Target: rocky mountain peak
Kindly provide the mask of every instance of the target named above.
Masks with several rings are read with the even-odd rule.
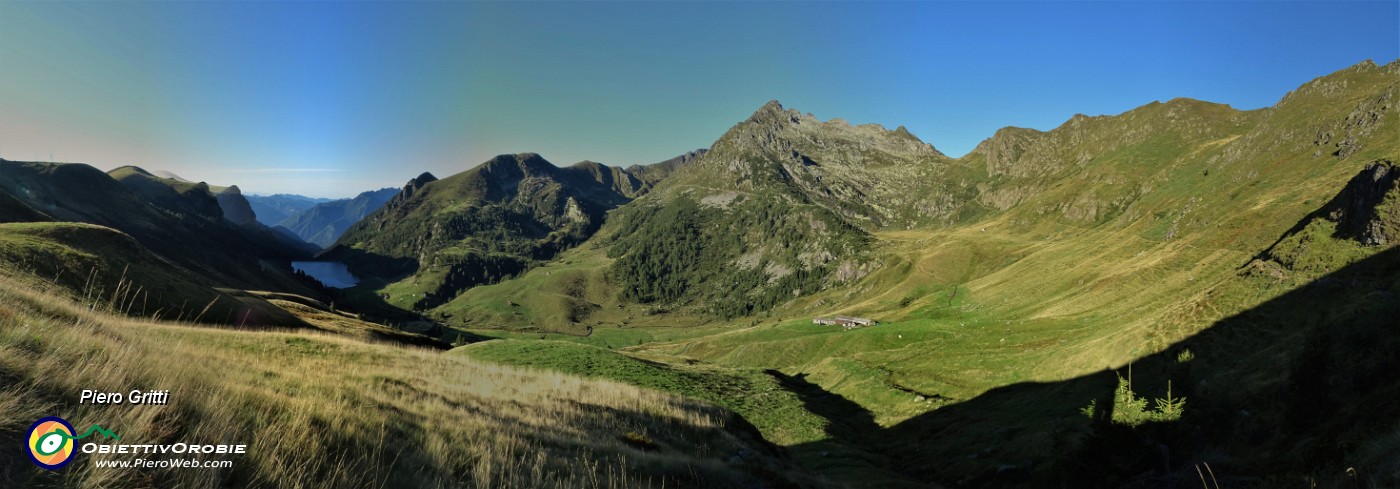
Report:
[[[256,215],[247,199],[241,195],[241,190],[235,185],[216,189],[210,187],[223,213],[224,219],[240,225],[255,223]]]
[[[506,175],[516,178],[530,176],[547,175],[558,169],[555,165],[536,153],[528,152],[524,153],[497,155],[480,166],[479,171],[485,175]]]
[[[429,172],[423,172],[422,174],[408,181],[400,192],[390,201],[390,206],[405,201],[425,186],[433,182],[438,180],[434,175]]]
[[[409,181],[406,186],[419,187],[437,180],[437,179],[431,172],[424,172]]]
[[[798,111],[790,109],[785,109],[783,105],[777,100],[770,100],[751,115],[746,122],[765,124],[778,124],[799,123],[802,117]]]

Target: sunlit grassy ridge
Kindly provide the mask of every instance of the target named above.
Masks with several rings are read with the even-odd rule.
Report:
[[[25,460],[7,456],[0,468],[0,483],[7,487],[706,487],[721,485],[763,485],[781,480],[790,468],[735,416],[713,406],[613,382],[493,365],[431,351],[362,342],[324,334],[234,331],[120,318],[95,313],[59,297],[41,294],[12,278],[0,277],[0,402],[0,438],[13,447],[32,419],[57,414],[76,424],[98,423],[117,432],[126,443],[191,442],[249,444],[248,454],[236,457],[230,470],[95,469],[86,454],[60,472],[42,471]],[[76,404],[80,389],[124,392],[134,388],[171,390],[170,406],[100,406]]]

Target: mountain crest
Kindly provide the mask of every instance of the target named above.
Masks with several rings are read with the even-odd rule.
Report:
[[[431,172],[424,172],[412,179],[408,183],[409,186],[420,187],[437,180],[437,179]]]
[[[509,154],[498,155],[480,166],[480,171],[484,174],[501,174],[516,177],[525,177],[547,175],[558,169],[555,165],[536,153],[528,152],[527,153]]]
[[[438,180],[436,177],[429,172],[423,172],[423,173],[407,182],[403,188],[399,196],[395,197],[394,201],[405,200],[425,186]]]
[[[147,171],[140,167],[133,165],[123,165],[123,166],[113,169],[109,174],[117,173],[123,170],[150,177],[154,177],[158,176]]]
[[[775,125],[800,123],[802,117],[801,113],[795,110],[787,109],[777,100],[770,100],[751,115],[745,122],[764,124],[775,124]]]

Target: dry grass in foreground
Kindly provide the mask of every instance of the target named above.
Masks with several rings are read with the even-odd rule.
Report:
[[[119,433],[124,443],[244,443],[250,446],[228,469],[100,469],[93,466],[94,455],[77,454],[73,464],[55,473],[36,468],[17,449],[0,455],[0,487],[337,487],[782,487],[797,472],[739,417],[710,405],[618,383],[489,364],[427,350],[363,342],[323,333],[255,332],[136,320],[96,313],[67,299],[40,294],[16,279],[0,276],[0,446],[18,446],[31,421],[53,414],[85,427],[96,422]],[[78,404],[81,389],[122,392],[138,389],[170,390],[170,405],[150,406]]]

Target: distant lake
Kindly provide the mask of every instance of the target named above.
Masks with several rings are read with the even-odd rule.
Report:
[[[294,270],[298,270],[316,279],[326,286],[334,288],[349,288],[358,284],[359,279],[349,272],[345,264],[339,262],[319,261],[294,261],[290,263]]]

